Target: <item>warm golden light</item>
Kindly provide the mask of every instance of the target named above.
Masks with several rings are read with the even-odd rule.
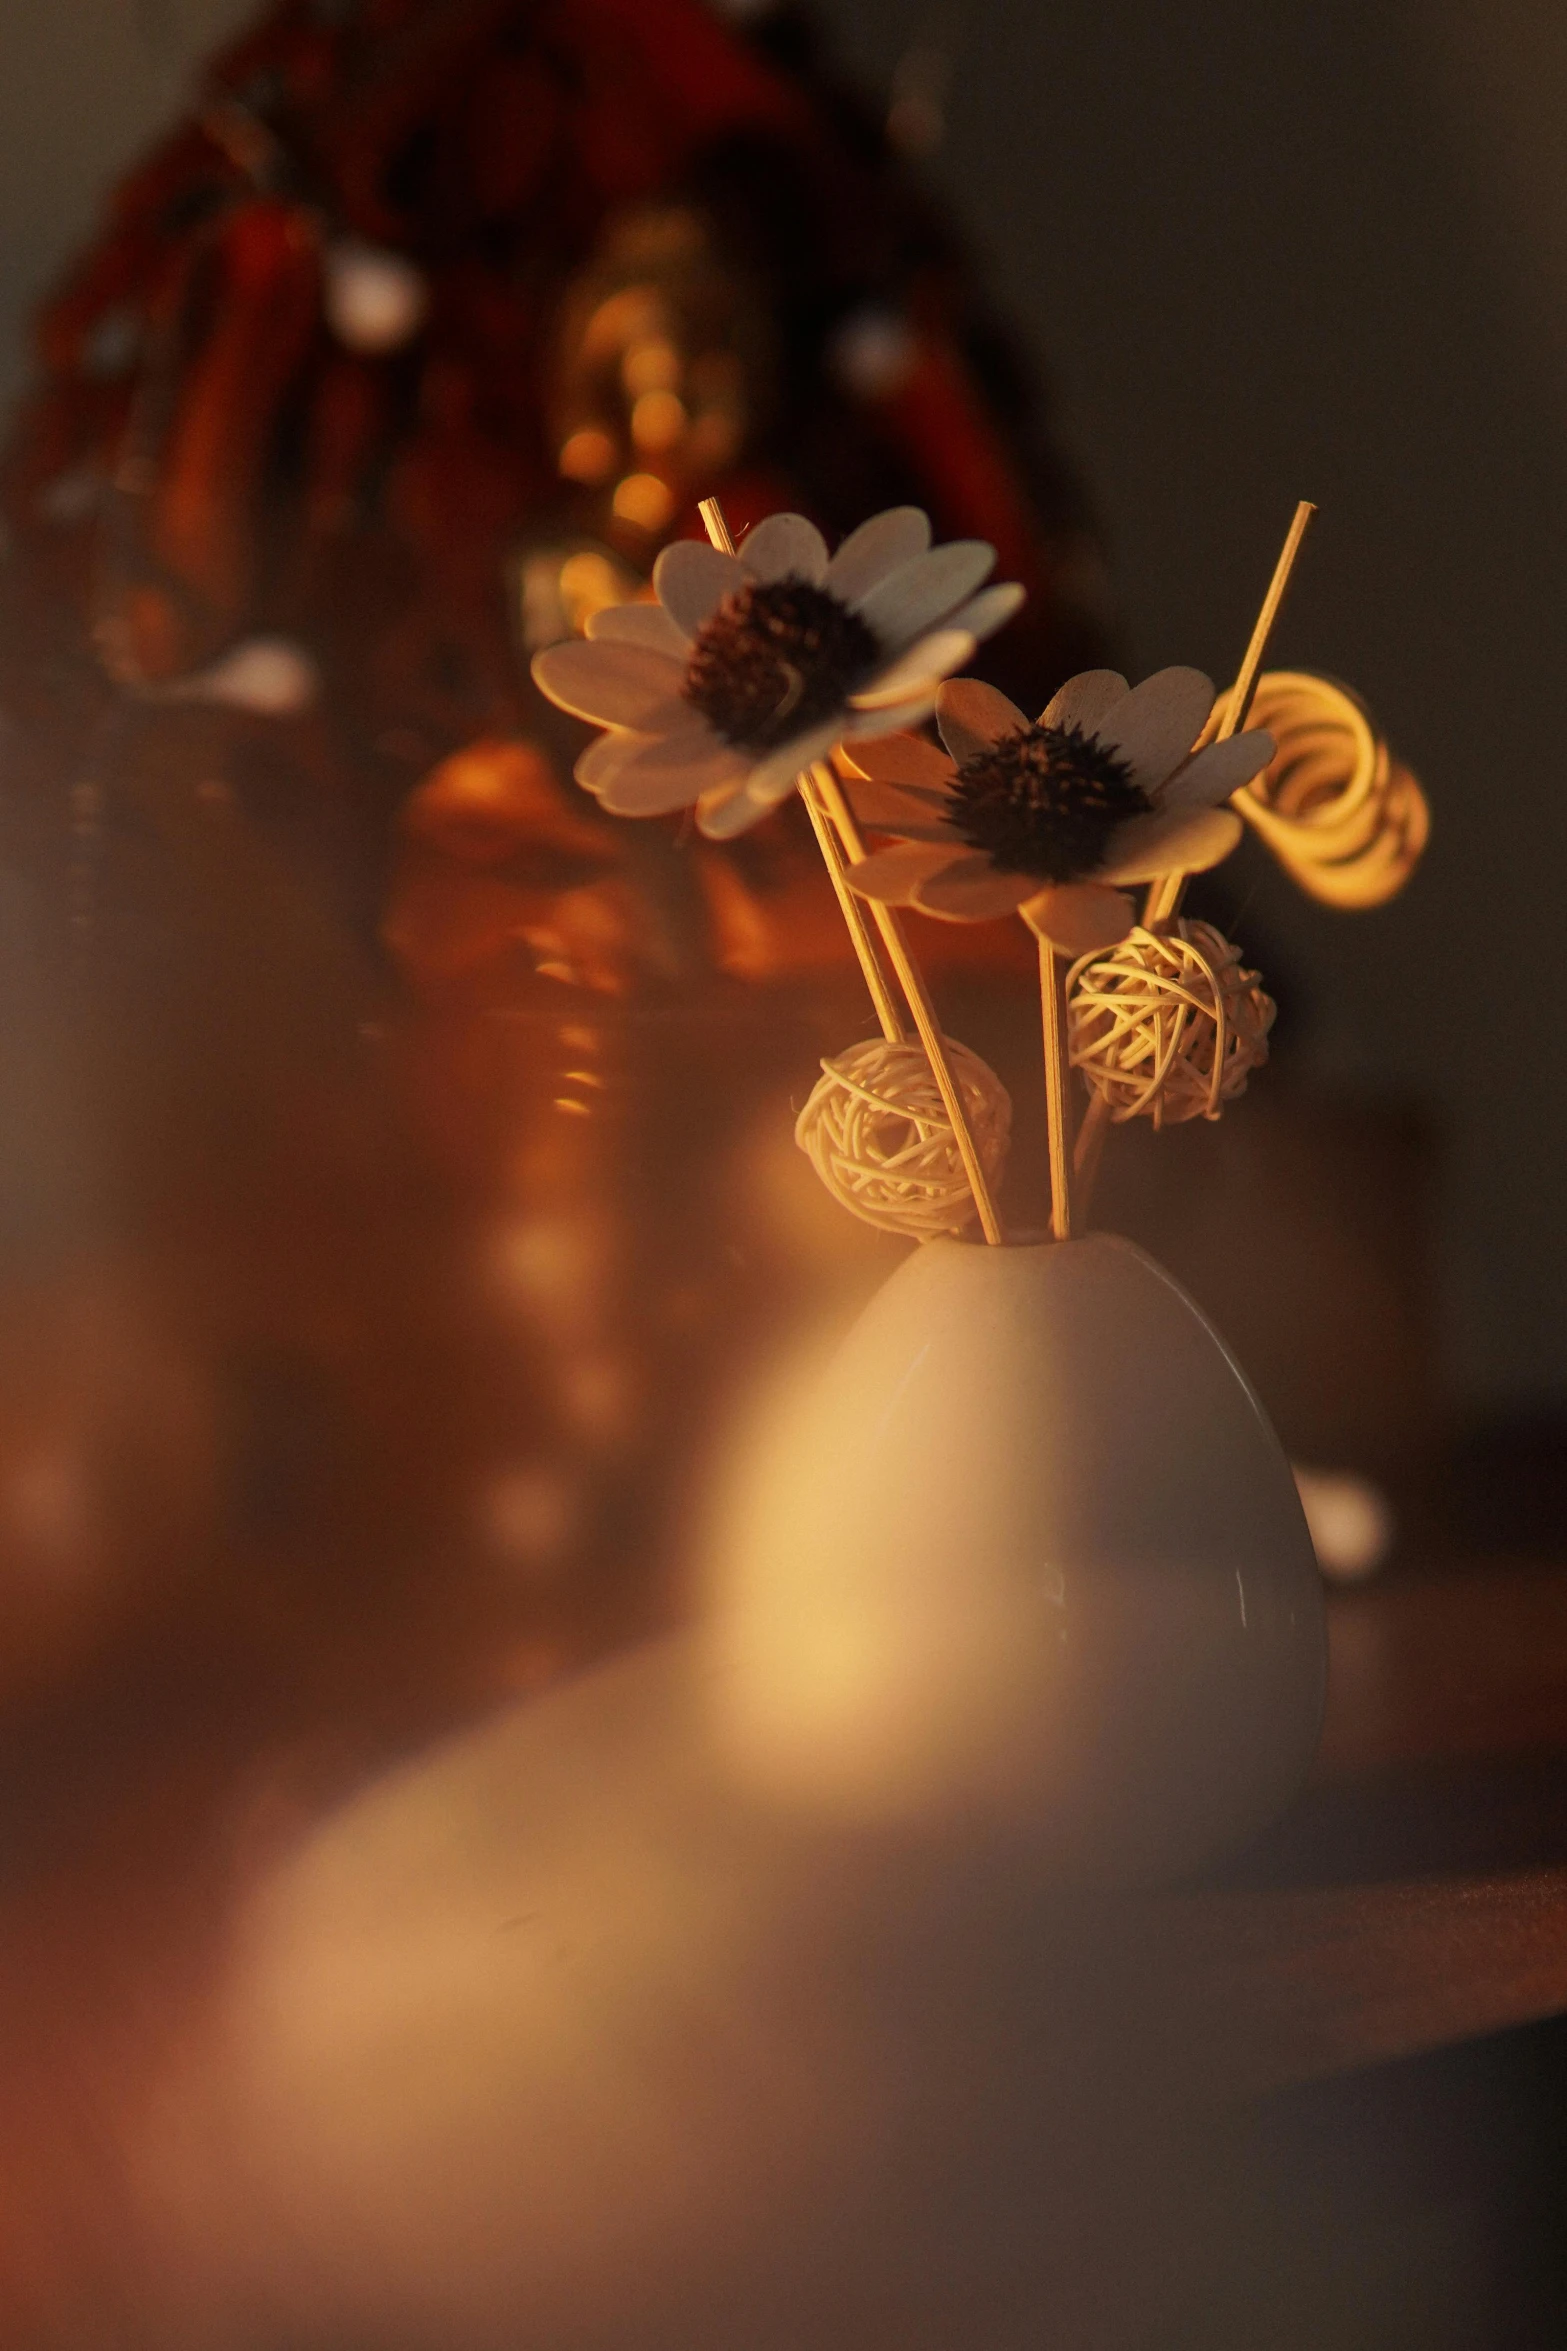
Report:
[[[861,1348],[851,1366],[804,1363],[763,1408],[740,1458],[713,1550],[721,1693],[737,1768],[778,1798],[851,1817],[914,1816],[952,1791],[971,1794],[1010,1745],[1028,1740],[1028,1716],[1039,1708],[1036,1657],[1051,1664],[1054,1646],[1034,1619],[1053,1597],[1002,1590],[984,1568],[985,1534],[970,1524],[971,1489],[966,1479],[906,1478],[879,1439],[898,1365],[868,1360]],[[982,1408],[970,1429],[960,1407],[953,1442],[986,1448]]]
[[[612,501],[613,511],[618,518],[632,523],[650,533],[660,530],[670,520],[674,507],[674,498],[668,486],[656,476],[644,472],[625,477],[617,486]]]
[[[678,394],[668,389],[654,389],[643,393],[635,400],[631,415],[632,437],[638,448],[655,455],[669,450],[681,440],[687,426],[687,411]]]
[[[562,564],[559,576],[559,590],[562,606],[574,629],[580,633],[594,614],[620,601],[623,593],[622,576],[607,557],[591,551],[584,551],[570,557]]]
[[[636,575],[599,545],[579,542],[532,550],[519,565],[518,582],[521,631],[528,648],[537,649],[583,633],[594,613],[634,597],[640,584]]]
[[[590,425],[574,430],[561,447],[556,461],[561,477],[594,487],[608,478],[616,462],[616,445],[611,435],[601,427]]]
[[[624,354],[621,370],[624,388],[633,401],[649,392],[674,390],[680,384],[682,369],[678,352],[668,340],[659,337],[634,343]]]

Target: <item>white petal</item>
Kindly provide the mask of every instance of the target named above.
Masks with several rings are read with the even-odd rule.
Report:
[[[610,730],[594,738],[579,755],[573,771],[577,782],[589,791],[596,791],[648,738],[620,730]]]
[[[1165,812],[1196,806],[1216,806],[1258,775],[1274,755],[1274,737],[1259,728],[1205,747],[1173,776],[1159,794],[1159,808]]]
[[[955,771],[952,761],[945,752],[918,735],[899,733],[868,743],[850,755],[852,766],[862,775],[885,783],[909,786],[942,796],[949,790]]]
[[[1104,668],[1076,674],[1061,687],[1041,714],[1040,724],[1061,728],[1074,726],[1088,733],[1094,732],[1106,715],[1129,691],[1127,679],[1119,673]]]
[[[892,704],[883,709],[847,713],[841,730],[844,743],[857,742],[901,731],[917,725],[929,718],[933,710],[938,682],[933,680],[914,698]]]
[[[928,686],[933,690],[975,652],[975,641],[965,630],[939,629],[917,640],[895,662],[875,675],[863,689],[849,697],[854,710],[880,710],[904,700]]]
[[[992,919],[1011,914],[1037,890],[1037,877],[997,872],[986,855],[973,853],[959,857],[942,871],[916,885],[911,903],[921,911],[945,920],[964,921]]]
[[[960,764],[1007,736],[1028,731],[1029,720],[1000,690],[975,679],[949,679],[936,696],[937,727],[954,761]]]
[[[1129,896],[1092,882],[1051,886],[1026,903],[1022,910],[1030,927],[1063,954],[1073,958],[1118,944],[1134,926],[1137,913]]]
[[[742,787],[704,796],[698,804],[697,824],[704,837],[721,841],[736,838],[770,814],[775,803],[756,802]]]
[[[694,748],[689,741],[654,739],[643,741],[595,787],[602,805],[612,813],[629,816],[651,816],[690,806],[707,790],[745,773],[745,760],[711,736],[705,748]]]
[[[886,510],[862,523],[842,542],[827,567],[825,585],[845,602],[856,603],[886,576],[925,552],[930,546],[930,523],[921,509],[909,505]]]
[[[954,850],[945,847],[921,844],[903,844],[879,851],[845,869],[847,878],[857,894],[891,904],[908,904],[917,886],[954,862]]]
[[[942,823],[948,796],[881,781],[854,779],[843,786],[858,821],[871,828],[903,833],[908,826],[920,828],[907,836],[920,839],[926,829]]]
[[[801,771],[833,749],[840,731],[841,721],[835,720],[792,739],[762,759],[752,763],[747,790],[763,804],[775,804],[787,796]]]
[[[737,837],[770,814],[794,787],[794,778],[779,787],[774,779],[766,781],[762,789],[756,789],[756,772],[746,774],[738,788],[706,795],[698,810],[698,827],[706,837],[719,840]]]
[[[1018,583],[998,583],[982,590],[950,615],[948,625],[965,629],[981,642],[995,633],[1008,622],[1026,601],[1026,590]]]
[[[606,607],[592,614],[586,624],[586,636],[592,642],[611,641],[637,644],[685,663],[689,652],[689,639],[662,605],[651,602],[633,602]]]
[[[654,567],[653,580],[656,593],[678,627],[689,635],[694,634],[722,600],[745,584],[747,574],[737,558],[726,555],[704,541],[681,540],[663,549]]]
[[[965,602],[980,585],[995,563],[994,549],[982,541],[955,541],[922,554],[892,572],[858,602],[860,614],[886,648],[895,655]]]
[[[749,812],[739,830],[768,811],[749,802],[744,791],[745,778],[743,774],[737,778],[726,780],[704,792],[696,804],[698,830],[711,839],[726,837],[720,829],[724,811],[740,801]]]
[[[1115,829],[1110,854],[1096,878],[1106,883],[1131,883],[1154,880],[1164,874],[1202,871],[1220,862],[1235,847],[1243,829],[1241,818],[1226,809],[1202,807],[1132,818]]]
[[[748,534],[737,552],[746,571],[759,580],[774,580],[793,574],[819,585],[827,571],[827,549],[819,529],[802,515],[782,513],[768,516]]]
[[[1195,669],[1174,666],[1155,673],[1126,695],[1094,729],[1100,743],[1126,760],[1135,782],[1152,794],[1184,758],[1203,729],[1213,705],[1212,681]]]
[[[572,639],[535,654],[531,673],[540,690],[559,707],[587,720],[660,733],[690,714],[680,695],[685,673],[681,663],[639,645],[609,641],[587,642]]]
[[[675,754],[695,760],[704,759],[721,740],[705,719],[688,709],[684,724],[656,736],[613,728],[596,737],[580,754],[573,769],[577,781],[590,791],[599,791],[619,768],[654,741],[662,744]]]

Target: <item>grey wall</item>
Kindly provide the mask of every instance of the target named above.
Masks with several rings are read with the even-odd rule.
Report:
[[[1560,714],[1560,547],[1567,505],[1567,22],[1538,0],[1202,0],[972,0],[938,18],[922,0],[831,0],[845,54],[882,87],[911,39],[938,31],[957,52],[948,143],[931,168],[965,214],[1000,295],[1052,368],[1063,422],[1104,514],[1140,665],[1193,659],[1221,675],[1233,666],[1294,498],[1308,494],[1323,508],[1275,652],[1359,684],[1432,793],[1437,831],[1426,871],[1400,906],[1369,918],[1319,914],[1264,878],[1253,914],[1304,1000],[1304,1051],[1325,1075],[1430,1098],[1448,1125],[1444,1312],[1451,1371],[1462,1392],[1485,1404],[1567,1399],[1567,1183],[1561,1170],[1567,1031],[1555,974],[1567,877]],[[247,12],[234,0],[5,0],[0,35],[0,373],[14,382],[16,323],[33,290],[90,225],[98,190],[173,102],[182,62]]]
[[[1560,545],[1567,516],[1567,19],[1524,0],[1198,0],[1182,10],[1131,0],[1053,6],[983,0],[951,18],[962,43],[942,171],[972,223],[1000,290],[1054,367],[1066,428],[1099,498],[1140,661],[1196,660],[1220,674],[1233,665],[1292,500],[1308,494],[1322,507],[1276,650],[1357,682],[1430,790],[1437,823],[1427,868],[1401,904],[1377,916],[1335,917],[1265,884],[1254,913],[1307,997],[1306,1049],[1321,1070],[1352,1082],[1412,1089],[1440,1104],[1448,1131],[1443,1318],[1458,1387],[1486,1404],[1567,1398],[1567,1178],[1561,1170],[1567,1034],[1553,982],[1567,892]],[[907,33],[904,0],[858,0],[843,11],[857,57],[883,73]]]
[[[103,189],[178,105],[192,61],[251,14],[251,0],[0,0],[0,397],[9,397],[22,366],[27,310],[36,292],[92,229]]]

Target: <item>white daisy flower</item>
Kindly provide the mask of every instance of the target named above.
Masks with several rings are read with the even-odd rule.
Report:
[[[858,527],[830,558],[817,527],[797,514],[777,514],[758,524],[733,556],[694,540],[665,547],[652,574],[657,601],[609,607],[588,621],[588,639],[551,646],[534,657],[532,676],[556,705],[609,730],[578,759],[576,778],[615,814],[649,817],[695,804],[699,828],[713,839],[739,835],[790,793],[800,772],[839,744],[908,728],[929,714],[938,688],[1023,601],[1017,585],[982,586],[996,559],[989,544],[962,540],[932,549],[929,521],[916,507],[887,509]]]
[[[867,779],[847,787],[857,814],[868,827],[902,837],[848,870],[860,894],[960,922],[1019,912],[1062,953],[1076,957],[1115,944],[1133,928],[1137,912],[1124,886],[1208,868],[1230,853],[1243,831],[1240,817],[1218,805],[1260,772],[1274,753],[1273,738],[1257,729],[1192,752],[1213,708],[1213,684],[1196,669],[1171,666],[1131,689],[1119,673],[1089,670],[1068,681],[1034,723],[997,690],[972,679],[947,682],[936,696],[936,717],[947,753],[918,737],[900,735],[855,748],[849,756]]]

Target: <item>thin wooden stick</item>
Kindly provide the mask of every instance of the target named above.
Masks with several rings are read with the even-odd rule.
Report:
[[[1236,680],[1225,716],[1214,739],[1224,741],[1240,730],[1248,714],[1268,642],[1284,598],[1305,534],[1317,509],[1313,502],[1300,500],[1297,506]]]
[[[1071,1240],[1073,1227],[1072,1170],[1070,1146],[1070,1109],[1064,999],[1052,943],[1040,934],[1038,944],[1045,1071],[1051,1193],[1051,1231],[1055,1241]]]
[[[865,902],[855,896],[846,879],[842,852],[812,776],[804,772],[799,779],[800,792],[855,950],[885,1038],[891,1042],[907,1042],[907,1032],[875,948],[866,917]]]
[[[1079,1217],[1085,1224],[1110,1119],[1109,1107],[1102,1095],[1093,1094],[1079,1126],[1074,1152],[1075,1201]]]
[[[907,1033],[874,945],[862,902],[857,899],[845,880],[843,856],[811,776],[802,773],[798,786],[885,1038],[892,1042],[907,1042]],[[699,502],[699,512],[712,544],[722,553],[733,555],[736,549],[719,501],[710,497]]]
[[[1239,731],[1249,713],[1267,646],[1305,536],[1316,510],[1313,502],[1301,500],[1297,505],[1214,740],[1226,740]],[[1080,1125],[1074,1157],[1078,1215],[1086,1220],[1110,1120],[1109,1107],[1103,1097],[1095,1093]],[[1170,873],[1150,884],[1143,915],[1144,926],[1150,929],[1173,921],[1178,914],[1188,877]]]
[[[1312,502],[1301,500],[1297,506],[1235,682],[1228,697],[1225,713],[1214,739],[1223,742],[1239,731],[1248,715],[1264,655],[1306,532],[1317,509]],[[1175,919],[1188,877],[1178,873],[1165,875],[1150,886],[1143,919],[1146,928]]]
[[[872,916],[908,1006],[943,1101],[987,1243],[999,1246],[1004,1236],[974,1137],[929,994],[891,909],[871,901]],[[865,855],[863,842],[835,773],[826,762],[817,762],[800,780],[801,791],[885,1034],[891,1040],[903,1040],[904,1032],[862,914],[844,875],[843,856],[856,863]],[[737,551],[719,502],[712,497],[699,502],[699,512],[712,544],[725,554]]]
[[[890,962],[904,994],[948,1116],[974,1199],[984,1237],[989,1245],[1003,1245],[1004,1235],[935,1010],[894,909],[873,899],[870,908]],[[851,865],[864,858],[864,842],[838,778],[826,762],[817,762],[811,772]]]
[[[737,550],[718,499],[710,497],[699,501],[698,511],[711,543],[722,553],[733,556]]]

